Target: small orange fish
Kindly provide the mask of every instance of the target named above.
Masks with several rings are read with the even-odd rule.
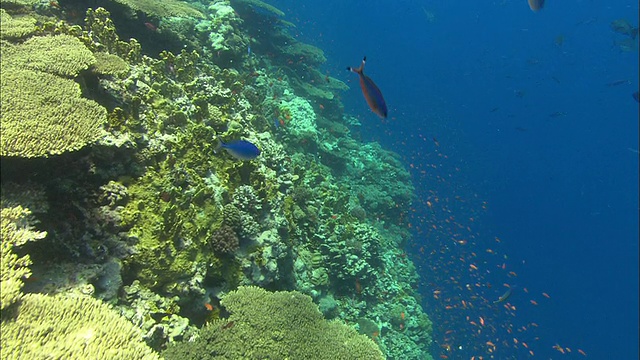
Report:
[[[214,309],[213,305],[212,305],[209,303],[205,303],[204,305],[207,310],[209,311],[213,311]]]
[[[405,319],[405,313],[403,312],[401,312],[400,316],[402,321],[406,320]]]

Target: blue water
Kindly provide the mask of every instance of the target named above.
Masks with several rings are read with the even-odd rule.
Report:
[[[524,358],[529,351],[520,343],[525,340],[537,358],[583,358],[576,350],[580,349],[593,359],[638,359],[638,152],[638,104],[630,95],[638,89],[638,51],[623,52],[612,43],[625,37],[610,30],[610,22],[623,17],[638,26],[638,2],[626,0],[596,1],[549,1],[540,13],[530,11],[525,1],[459,2],[411,1],[301,2],[280,0],[272,2],[297,24],[297,37],[322,48],[329,59],[326,68],[331,75],[349,82],[351,90],[342,96],[348,112],[359,115],[366,139],[379,141],[399,152],[411,168],[421,198],[416,202],[415,239],[409,250],[422,270],[425,308],[435,323],[434,357],[489,356],[486,340],[496,344],[494,358]],[[357,77],[343,68],[358,65],[363,55],[368,57],[365,72],[380,86],[389,107],[389,120],[382,121],[369,111],[357,85]],[[491,300],[504,292],[503,282],[515,287],[510,303],[518,309],[512,312],[486,302],[471,309],[442,310],[448,302],[431,295],[435,289],[447,292],[457,299],[474,299],[473,294]],[[479,335],[463,327],[481,316],[491,321],[494,328],[484,327]],[[470,242],[459,246],[451,239],[463,239]],[[480,267],[477,273],[469,269],[470,262]],[[606,85],[619,80],[629,80],[621,85]]]

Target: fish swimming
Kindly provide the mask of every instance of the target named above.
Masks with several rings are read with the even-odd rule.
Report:
[[[536,12],[542,9],[544,5],[545,0],[528,0],[528,2],[529,6],[532,11]]]
[[[610,25],[611,30],[617,33],[628,36],[633,39],[637,37],[639,29],[630,24],[626,19],[618,19],[611,22]]]
[[[220,140],[217,148],[222,148],[227,151],[230,155],[239,160],[251,160],[256,158],[261,152],[259,148],[251,142],[244,140],[236,140],[226,143]]]
[[[493,301],[494,304],[502,303],[506,301],[511,295],[512,294],[512,290],[510,287],[504,294],[497,299],[498,300]]]
[[[387,118],[387,107],[385,101],[381,92],[374,82],[367,76],[363,72],[366,60],[366,55],[362,61],[361,65],[357,68],[347,67],[347,70],[351,71],[359,75],[360,83],[361,88],[366,101],[372,111],[382,118]]]

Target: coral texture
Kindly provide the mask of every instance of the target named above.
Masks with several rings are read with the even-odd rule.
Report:
[[[133,325],[108,306],[100,301],[89,297],[66,297],[62,295],[50,296],[38,294],[26,294],[12,316],[3,320],[1,334],[3,359],[41,359],[45,358],[58,359],[157,359],[158,357],[142,340],[141,334]]]
[[[257,287],[241,287],[224,296],[221,303],[231,314],[229,318],[214,321],[203,328],[199,338],[192,342],[177,344],[171,347],[163,354],[166,359],[287,359],[383,359],[384,357],[373,341],[340,322],[324,320],[317,307],[308,296],[295,291],[289,292],[283,291],[272,293]]]
[[[103,133],[102,126],[106,121],[106,110],[94,101],[82,98],[79,85],[71,80],[46,73],[2,66],[0,77],[0,86],[2,87],[0,109],[2,114],[0,128],[2,135],[0,139],[0,152],[1,156],[39,157],[77,150],[101,137]]]
[[[228,254],[232,253],[238,249],[239,245],[239,241],[238,237],[233,228],[227,225],[222,225],[219,229],[214,232],[211,238],[210,243],[214,251],[220,253],[224,253]]]

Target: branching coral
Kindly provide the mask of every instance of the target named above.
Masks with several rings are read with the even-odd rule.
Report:
[[[229,318],[215,321],[203,328],[200,337],[194,341],[177,344],[171,347],[163,354],[166,359],[238,359],[242,358],[303,359],[383,359],[384,357],[373,341],[340,322],[336,321],[327,322],[309,296],[294,291],[288,292],[283,291],[272,293],[257,287],[250,286],[240,288],[224,296],[221,303],[231,314]]]

